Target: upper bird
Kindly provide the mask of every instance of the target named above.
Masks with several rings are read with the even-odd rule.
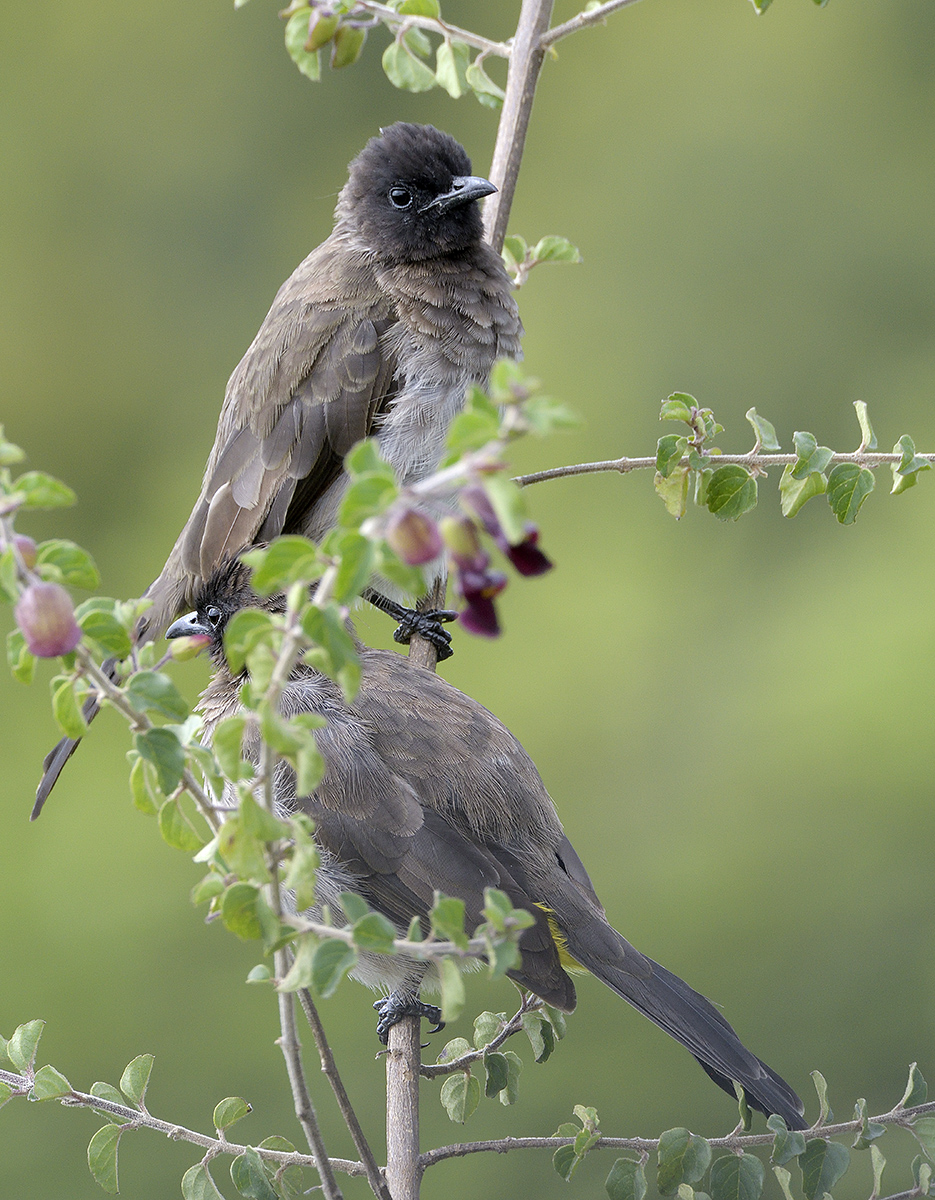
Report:
[[[736,1080],[752,1108],[781,1115],[790,1129],[805,1128],[802,1102],[785,1081],[745,1047],[718,1009],[681,979],[635,949],[609,923],[585,869],[565,834],[540,776],[522,746],[491,713],[432,672],[395,653],[361,647],[362,680],[357,697],[347,704],[336,683],[309,666],[297,664],[283,693],[280,707],[287,716],[306,711],[325,717],[328,724],[314,733],[325,764],[324,778],[311,796],[297,796],[295,774],[282,763],[274,779],[277,806],[311,814],[322,854],[316,881],[316,900],[339,913],[341,891],[356,891],[404,933],[413,917],[426,918],[437,890],[463,900],[471,929],[482,921],[485,887],[497,887],[537,919],[520,939],[521,965],[509,974],[520,984],[562,1011],[574,1010],[577,994],[565,966],[582,966],[689,1049],[712,1079],[732,1096]],[[225,660],[222,637],[228,618],[245,605],[258,606],[245,566],[237,562],[219,570],[196,596],[197,611],[175,622],[167,636],[208,635],[217,670],[201,701],[209,738],[218,722],[239,712],[243,676],[233,676]],[[394,989],[381,1008],[380,1033],[407,1011],[439,1017],[417,1000],[426,964],[364,953],[356,971],[363,982]],[[255,740],[246,747],[250,756],[259,755]],[[274,610],[283,598],[263,602]]]
[[[341,460],[358,440],[373,434],[404,485],[434,471],[441,456],[450,422],[463,405],[468,384],[484,385],[498,356],[519,358],[522,329],[509,278],[499,255],[484,241],[478,199],[497,190],[489,181],[471,174],[471,161],[457,140],[433,127],[398,122],[381,131],[350,164],[348,181],[338,196],[333,233],[307,257],[281,287],[254,340],[229,380],[199,498],[161,573],[145,594],[153,601],[139,628],[143,642],[160,636],[219,564],[253,543],[288,532],[319,540],[333,527],[347,480]],[[77,742],[66,738],[47,757],[33,815],[38,812]]]

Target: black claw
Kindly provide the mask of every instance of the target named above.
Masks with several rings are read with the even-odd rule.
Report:
[[[379,1039],[383,1045],[387,1044],[390,1029],[402,1019],[407,1016],[423,1017],[434,1023],[434,1028],[429,1030],[430,1035],[439,1032],[444,1028],[444,1023],[441,1019],[441,1010],[436,1006],[423,1003],[416,996],[392,993],[391,995],[374,1002],[373,1007],[380,1014],[376,1030]]]
[[[401,613],[395,617],[400,622],[393,636],[395,641],[400,644],[409,644],[413,635],[416,634],[428,640],[434,647],[439,661],[443,661],[452,656],[454,651],[450,648],[451,634],[443,628],[443,624],[455,620],[458,614],[451,610],[432,610],[425,612],[409,609],[401,609]]]

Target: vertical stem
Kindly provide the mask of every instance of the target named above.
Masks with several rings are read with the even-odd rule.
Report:
[[[545,52],[539,41],[548,29],[553,7],[553,0],[523,0],[520,16],[510,55],[505,98],[499,124],[490,175],[491,180],[500,190],[485,201],[484,216],[487,239],[497,252],[502,248],[513,200],[538,78]]]
[[[278,997],[281,1028],[279,1043],[283,1052],[294,1101],[296,1116],[304,1131],[321,1179],[322,1191],[327,1200],[343,1200],[343,1195],[336,1181],[332,1165],[326,1151],[315,1111],[310,1099],[301,1058],[301,1050],[296,1029],[293,993],[279,992]],[[282,979],[288,968],[288,959],[285,950],[278,950],[275,956],[275,967],[278,977]]]
[[[390,1029],[386,1062],[387,1098],[387,1179],[394,1200],[418,1200],[422,1170],[419,1159],[419,1069],[421,1062],[421,1018],[409,1016],[402,1019]]]

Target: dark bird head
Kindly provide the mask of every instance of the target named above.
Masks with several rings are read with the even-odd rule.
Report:
[[[379,137],[372,138],[350,165],[349,181],[342,190],[337,209],[338,221],[353,230],[369,250],[385,263],[414,262],[467,250],[482,239],[483,227],[477,200],[498,190],[488,180],[471,175],[471,162],[458,141],[432,126],[398,122],[382,130]]]
[[[203,583],[194,596],[195,610],[175,621],[166,632],[166,639],[187,637],[208,638],[205,644],[217,666],[224,665],[223,635],[228,622],[236,612],[245,607],[265,607],[250,587],[250,570],[236,558],[223,564]],[[272,607],[268,601],[266,607]]]

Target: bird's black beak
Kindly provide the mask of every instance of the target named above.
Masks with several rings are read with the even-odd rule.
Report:
[[[444,213],[498,191],[496,186],[483,177],[467,176],[453,178],[449,191],[436,197],[422,208],[420,212],[426,212],[434,209]]]
[[[192,612],[175,621],[166,632],[165,636],[167,640],[185,637],[206,637],[212,640],[214,635],[213,630],[199,621],[197,612]]]

